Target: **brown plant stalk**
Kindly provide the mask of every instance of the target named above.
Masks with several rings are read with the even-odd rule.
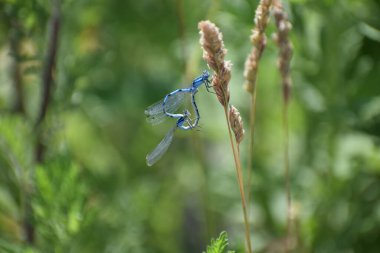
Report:
[[[207,62],[209,67],[215,71],[212,82],[217,97],[224,109],[228,130],[230,142],[234,158],[237,177],[241,198],[244,219],[246,243],[249,253],[252,253],[250,237],[250,227],[247,213],[247,209],[241,165],[238,146],[242,139],[244,132],[241,119],[236,109],[229,108],[230,93],[229,88],[229,82],[231,78],[231,62],[223,60],[227,51],[224,46],[222,35],[216,25],[209,21],[201,21],[198,25],[201,37],[200,42],[203,49],[203,59]],[[232,135],[232,129],[235,135],[236,147]],[[233,121],[231,125],[231,120]]]
[[[289,154],[288,119],[288,107],[290,96],[291,87],[290,64],[291,59],[292,55],[292,47],[291,43],[289,39],[289,32],[291,29],[291,25],[289,21],[286,13],[283,8],[281,0],[275,0],[273,5],[275,22],[277,30],[276,34],[274,36],[275,41],[276,41],[279,48],[278,66],[281,78],[283,93],[283,99],[284,103],[283,110],[284,145],[284,162],[285,178],[285,182],[287,205],[287,238],[290,239],[291,237],[291,224],[292,216],[291,212],[292,208],[291,195],[291,188],[289,170]],[[287,241],[286,245],[285,252],[289,252],[289,246]]]
[[[52,3],[52,12],[49,20],[48,41],[46,56],[42,73],[42,96],[38,114],[35,124],[36,137],[36,141],[34,153],[36,163],[42,163],[43,159],[44,147],[42,139],[42,134],[43,130],[42,126],[49,106],[52,94],[53,78],[53,74],[56,61],[61,18],[60,4],[60,0],[54,0]],[[23,223],[25,237],[28,244],[32,245],[35,244],[35,228],[33,220],[34,215],[31,203],[31,199],[33,195],[33,182],[34,172],[33,170],[30,176],[31,186],[28,186],[27,193],[26,191],[25,215]]]
[[[270,11],[272,3],[272,0],[261,0],[256,10],[254,20],[255,26],[250,37],[251,42],[253,46],[251,51],[246,60],[245,65],[244,76],[246,80],[244,87],[247,92],[251,95],[250,118],[250,129],[248,164],[247,187],[247,199],[248,205],[250,201],[251,185],[252,170],[253,164],[254,142],[255,123],[256,115],[256,89],[257,77],[259,62],[265,48],[267,39],[266,38],[265,32],[269,19]]]

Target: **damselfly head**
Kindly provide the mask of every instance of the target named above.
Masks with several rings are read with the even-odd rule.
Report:
[[[208,80],[209,76],[210,78],[210,73],[206,70],[204,70],[202,74],[202,76],[204,80]]]

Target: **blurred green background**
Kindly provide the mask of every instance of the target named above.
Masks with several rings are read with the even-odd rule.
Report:
[[[146,167],[145,156],[159,143],[174,121],[153,127],[145,122],[144,109],[174,89],[186,86],[208,66],[202,60],[197,23],[209,18],[221,29],[228,52],[226,58],[232,61],[231,102],[241,111],[248,134],[249,96],[242,88],[244,62],[251,48],[249,40],[257,1],[147,0],[61,0],[61,23],[52,97],[44,123],[39,129],[34,128],[40,104],[42,84],[41,78],[48,46],[48,25],[53,3],[48,0],[0,0],[0,252],[202,252],[211,238],[226,230],[230,238],[230,248],[243,252],[244,236],[242,212],[235,172],[223,111],[215,96],[202,89],[196,96],[201,115],[200,131],[177,131],[175,140],[165,156],[153,167]],[[292,67],[293,88],[289,116],[292,194],[296,211],[296,252],[367,252],[380,252],[380,5],[378,0],[291,0],[284,3],[293,27],[291,38],[294,48]],[[252,183],[251,221],[254,252],[281,252],[277,247],[284,235],[286,210],[283,171],[282,95],[276,61],[278,50],[271,37],[274,30],[273,19],[267,30],[268,44],[259,67],[256,137]],[[32,245],[26,241],[23,223],[28,218],[36,233]],[[36,162],[36,138],[45,146],[42,162]],[[247,165],[248,137],[241,145],[243,168]]]

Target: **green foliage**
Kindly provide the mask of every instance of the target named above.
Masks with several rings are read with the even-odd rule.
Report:
[[[201,116],[200,131],[178,132],[166,155],[151,169],[145,165],[145,156],[161,140],[173,121],[152,127],[145,122],[143,110],[172,90],[186,86],[207,67],[202,58],[197,27],[199,20],[210,19],[220,27],[228,53],[226,59],[232,61],[231,102],[240,110],[246,128],[249,124],[249,96],[242,88],[244,63],[251,46],[249,40],[257,1],[197,1],[61,0],[62,19],[51,100],[44,124],[37,130],[34,126],[41,100],[41,78],[48,47],[49,20],[52,0],[0,0],[0,252],[131,252],[200,253],[209,237],[228,227],[235,249],[244,249],[244,235],[241,222],[241,207],[223,113],[215,97],[201,89],[196,96]],[[290,138],[290,166],[295,219],[296,252],[355,252],[378,253],[380,237],[379,219],[380,179],[380,30],[379,3],[375,0],[290,0],[285,2],[293,28],[290,36],[294,46],[292,65],[293,90],[289,108]],[[259,66],[254,164],[252,174],[253,202],[250,207],[255,252],[267,252],[283,238],[285,227],[284,206],[282,108],[281,91],[276,63],[278,50],[271,38],[274,27],[272,21],[267,30],[267,46]],[[27,245],[24,224],[27,202],[31,202],[36,239],[33,245]],[[223,233],[209,246],[208,253],[225,251],[227,235]],[[25,110],[17,110],[17,82],[22,84],[22,100]],[[247,140],[241,143],[242,166],[247,165]],[[42,145],[44,156],[41,162],[36,160],[38,139]]]
[[[75,237],[80,231],[86,218],[84,211],[84,206],[87,199],[88,190],[80,175],[79,166],[71,163],[69,159],[65,158],[61,158],[56,161],[52,161],[43,166],[36,167],[36,192],[34,200],[32,203],[38,230],[45,244],[43,247],[50,248],[56,241],[60,241],[60,246],[56,245],[56,250],[64,252],[67,247],[72,243]]]
[[[220,233],[219,237],[214,240],[215,239],[211,239],[211,242],[209,246],[207,246],[207,251],[202,253],[224,253],[226,248],[228,245],[228,237],[227,232],[224,231]],[[234,253],[234,251],[227,251],[227,253]]]
[[[29,176],[30,176],[33,166],[33,146],[32,148],[33,138],[27,121],[16,115],[8,115],[6,116],[0,116],[0,182],[0,209],[3,213],[4,219],[8,219],[11,223],[21,215],[19,207],[23,204],[24,201],[23,196],[26,186],[30,184]]]

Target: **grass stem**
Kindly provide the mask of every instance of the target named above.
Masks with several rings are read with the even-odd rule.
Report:
[[[255,132],[256,112],[256,84],[253,88],[253,93],[251,97],[250,116],[250,126],[249,147],[248,164],[247,181],[247,185],[246,189],[247,193],[247,198],[248,210],[249,212],[249,204],[251,200],[251,194],[252,176],[254,148],[255,138],[254,136]]]
[[[245,228],[245,232],[246,242],[248,250],[249,253],[252,253],[251,243],[250,236],[250,228],[247,210],[246,200],[244,190],[244,184],[242,174],[241,163],[239,153],[239,148],[235,149],[235,144],[233,139],[232,134],[230,123],[228,115],[228,107],[229,106],[225,105],[224,108],[225,115],[227,123],[230,142],[234,158],[235,165],[237,177],[241,198],[243,212]]]
[[[283,111],[283,119],[284,141],[284,161],[285,179],[286,199],[287,207],[286,226],[287,236],[285,252],[289,252],[289,248],[288,241],[291,237],[291,211],[292,207],[291,196],[291,191],[290,187],[291,187],[289,171],[289,143],[288,122],[288,104],[284,102]]]

